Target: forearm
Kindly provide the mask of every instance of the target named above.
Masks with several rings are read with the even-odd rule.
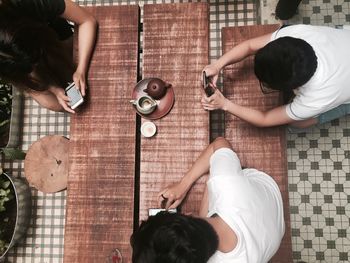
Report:
[[[171,208],[176,208],[183,200],[194,182],[203,175],[209,173],[210,158],[214,151],[222,147],[231,148],[229,142],[223,138],[217,138],[214,142],[209,145],[206,149],[204,149],[198,158],[190,169],[184,176],[180,181],[166,188],[158,193],[158,202],[160,206],[164,206],[164,201],[166,201],[165,206],[166,209]],[[203,202],[201,210],[204,211],[206,208]]]
[[[213,148],[213,144],[210,144],[200,155],[198,158],[189,170],[181,180],[181,183],[185,185],[187,189],[189,189],[193,183],[197,180],[203,175],[208,173],[209,171],[209,164],[210,158],[214,151]]]
[[[66,7],[64,13],[61,15],[63,18],[73,22],[78,26],[79,33],[78,38],[78,50],[79,48],[78,54],[79,58],[78,59],[78,70],[81,72],[86,73],[88,69],[89,62],[94,48],[96,35],[97,25],[96,19],[85,9],[76,4],[70,0],[65,0]]]
[[[77,70],[81,72],[87,73],[88,68],[92,53],[94,48],[96,35],[97,22],[96,21],[92,16],[91,18],[79,26],[78,46],[79,48],[78,55],[79,53],[78,62],[78,66]]]
[[[236,104],[228,100],[226,100],[225,106],[223,110],[225,110],[230,113],[243,120],[255,126],[260,127],[268,127],[291,123],[293,120],[286,115],[285,106],[281,106],[267,111],[263,111],[254,109]]]
[[[250,50],[249,46],[248,41],[244,41],[233,48],[222,56],[215,62],[213,64],[218,70],[219,71],[225,67],[225,66],[236,63],[240,61],[253,54],[252,50]]]
[[[48,90],[40,92],[34,91],[27,92],[37,103],[43,107],[53,111],[59,112],[63,112],[64,110],[63,108],[58,101],[56,96],[50,91]]]
[[[225,139],[221,137],[218,137],[203,151],[195,162],[190,169],[181,180],[181,182],[190,187],[193,183],[203,175],[209,173],[210,163],[210,159],[214,152],[219,149],[222,148],[228,148],[232,149],[232,148],[229,142]]]
[[[215,62],[214,63],[214,64],[219,70],[223,68],[228,65],[236,63],[244,59],[249,56],[254,55],[257,51],[263,47],[269,42],[271,38],[271,34],[266,34],[261,36],[244,41],[241,43],[232,48],[229,52],[226,53]]]

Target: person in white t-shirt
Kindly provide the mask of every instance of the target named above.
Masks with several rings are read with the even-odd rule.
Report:
[[[220,263],[263,263],[268,262],[278,249],[283,236],[285,227],[283,215],[283,205],[281,195],[278,187],[274,180],[268,175],[255,169],[246,169],[242,170],[240,162],[237,156],[233,151],[228,141],[223,138],[218,138],[204,150],[190,169],[180,181],[168,187],[158,194],[159,204],[166,202],[165,208],[175,208],[182,203],[193,183],[204,174],[210,173],[203,196],[201,208],[198,217],[184,215],[177,213],[161,212],[154,216],[150,216],[134,233],[131,238],[131,243],[133,250],[132,263],[153,263],[160,262],[173,263],[178,262],[187,263]]]
[[[292,99],[284,105],[265,111],[261,111],[241,106],[228,100],[216,89],[215,94],[210,97],[202,96],[202,104],[205,110],[222,109],[254,125],[262,127],[288,124],[302,128],[329,121],[350,113],[350,51],[349,47],[350,39],[350,30],[344,29],[336,29],[322,26],[300,25],[291,25],[280,29],[275,32],[242,42],[210,65],[203,69],[210,78],[211,84],[215,88],[220,70],[227,65],[235,63],[251,55],[255,55],[254,64],[255,73],[260,82],[263,92],[277,90],[281,91],[288,97]]]

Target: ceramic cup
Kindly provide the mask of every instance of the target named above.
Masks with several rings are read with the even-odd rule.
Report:
[[[141,126],[141,132],[143,136],[147,137],[151,137],[155,135],[157,129],[155,124],[152,122],[146,121],[148,122],[144,122]]]
[[[130,104],[131,103],[136,106],[137,111],[143,114],[149,114],[153,112],[156,108],[157,107],[157,103],[154,99],[149,96],[145,95],[140,97],[136,100],[130,100]]]

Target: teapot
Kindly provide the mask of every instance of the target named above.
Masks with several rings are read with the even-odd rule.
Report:
[[[150,96],[144,95],[135,100],[130,100],[130,104],[131,103],[135,106],[136,106],[137,111],[141,113],[142,114],[149,114],[153,112],[156,108],[157,106],[157,102],[152,98]]]
[[[158,78],[154,78],[150,80],[147,85],[147,88],[143,90],[145,92],[150,96],[155,99],[160,99],[166,94],[167,90],[167,88],[171,87],[171,84],[167,83],[162,80]]]

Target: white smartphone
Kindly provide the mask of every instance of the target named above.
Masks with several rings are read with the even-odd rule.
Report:
[[[69,85],[65,90],[66,95],[70,98],[70,100],[69,104],[72,110],[76,108],[84,102],[84,100],[80,92],[76,87],[74,83],[74,82],[70,84]]]
[[[157,214],[162,211],[168,211],[170,213],[176,213],[177,211],[177,209],[176,208],[172,209],[167,209],[169,210],[164,209],[152,208],[148,210],[148,214],[149,216],[153,216]]]

